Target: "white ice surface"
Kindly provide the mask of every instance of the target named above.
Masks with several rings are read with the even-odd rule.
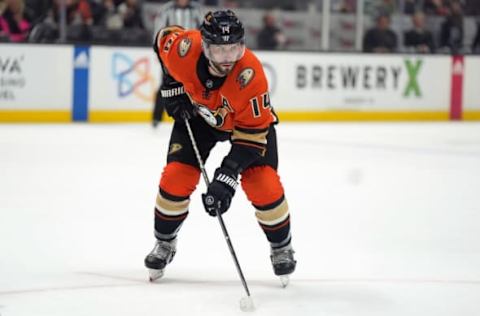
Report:
[[[480,316],[480,123],[368,124],[281,124],[278,128],[280,160],[279,169],[291,210],[293,237],[298,265],[287,289],[282,289],[270,266],[268,244],[255,219],[253,209],[239,189],[232,206],[224,218],[256,305],[256,316],[312,315]],[[244,292],[217,220],[203,212],[200,197],[205,188],[202,182],[193,196],[189,216],[180,233],[177,255],[159,284],[149,284],[142,260],[153,246],[153,209],[158,182],[165,159],[171,125],[164,125],[154,131],[147,125],[110,125],[70,124],[66,125],[0,125],[0,316],[143,315],[147,316],[208,315],[243,315],[238,304]],[[224,144],[215,149],[206,166],[210,176],[229,147]]]

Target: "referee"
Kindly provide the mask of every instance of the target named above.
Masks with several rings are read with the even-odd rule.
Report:
[[[162,6],[154,22],[154,27],[155,35],[161,29],[171,25],[178,25],[188,29],[195,29],[199,27],[202,22],[203,18],[200,5],[196,2],[193,2],[189,0],[172,0],[162,5]],[[156,95],[152,121],[153,127],[156,127],[162,119],[164,108],[164,101],[161,95],[161,89],[159,88]]]

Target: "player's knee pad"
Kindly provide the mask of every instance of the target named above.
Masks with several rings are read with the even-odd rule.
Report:
[[[199,181],[200,175],[200,170],[193,166],[186,164],[178,162],[171,162],[164,167],[160,182],[160,190],[167,194],[163,194],[165,195],[173,196],[173,200],[178,200],[177,198],[189,199],[189,197],[195,189]]]
[[[267,166],[259,166],[246,169],[242,174],[241,181],[242,187],[249,200],[253,205],[262,207],[274,203],[284,196],[284,192],[283,187],[280,181],[280,179],[276,171],[272,167],[265,165]]]

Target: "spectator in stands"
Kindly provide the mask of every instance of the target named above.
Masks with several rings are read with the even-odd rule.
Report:
[[[93,23],[91,8],[88,0],[66,0],[65,4],[66,8],[66,22],[68,26],[67,33],[67,40],[74,42],[86,42],[90,40],[91,36],[90,27]],[[33,35],[30,40],[37,42],[51,42],[57,40],[59,35],[59,25],[62,0],[54,0],[52,6],[48,12],[46,17],[42,23],[37,24],[32,31]]]
[[[103,11],[101,20],[103,20],[99,23],[104,26],[107,30],[118,30],[122,28],[123,26],[123,20],[122,16],[119,11],[117,6],[113,0],[103,0]]]
[[[425,0],[424,3],[423,8],[423,12],[428,15],[437,15],[444,16],[448,14],[448,9],[445,5],[443,1],[444,0]]]
[[[460,2],[455,1],[450,4],[450,11],[444,22],[442,23],[440,33],[440,47],[448,51],[453,54],[458,54],[463,47],[464,33],[464,25],[462,9]]]
[[[404,0],[403,14],[404,13],[408,15],[414,14],[417,10],[417,5],[418,7],[417,0]]]
[[[189,0],[171,0],[162,6],[157,17],[156,18],[154,24],[154,35],[161,29],[171,25],[177,25],[189,29],[196,29],[201,25],[203,18],[200,5],[196,2],[192,2]],[[161,95],[161,89],[159,88],[156,95],[153,113],[152,122],[153,127],[155,128],[163,118],[165,101]]]
[[[266,13],[263,17],[263,27],[260,31],[257,36],[257,43],[258,49],[265,50],[274,50],[284,46],[286,42],[286,38],[284,34],[279,27],[276,26],[276,22],[275,17],[272,13]]]
[[[425,15],[421,12],[416,12],[412,17],[413,28],[404,34],[404,45],[408,48],[410,52],[421,53],[434,53],[434,44],[433,37],[432,33],[425,28]]]
[[[11,42],[21,42],[26,40],[30,29],[30,24],[27,20],[24,15],[24,4],[23,0],[6,0],[4,9],[0,16],[0,39]]]
[[[397,47],[397,36],[390,28],[390,20],[389,16],[385,15],[379,15],[376,20],[376,26],[367,31],[364,37],[363,42],[363,48],[364,52],[387,53],[391,53],[396,51]]]
[[[25,13],[32,25],[33,25],[44,20],[46,16],[48,11],[52,5],[52,0],[25,0]]]
[[[381,0],[377,8],[378,13],[382,15],[386,15],[390,16],[396,13],[396,4],[395,0]]]
[[[67,25],[92,25],[93,23],[91,8],[88,0],[66,0],[67,20]],[[60,10],[60,0],[54,0],[51,15],[54,20],[57,24],[59,20]]]
[[[96,8],[97,12],[97,23],[92,29],[92,42],[102,44],[116,44],[121,43],[125,45],[143,45],[151,43],[151,35],[149,31],[145,30],[142,17],[141,10],[138,0],[102,0],[101,6]]]
[[[337,1],[332,1],[332,11],[334,12],[347,13],[354,13],[356,9],[356,0],[335,0]]]
[[[126,0],[118,6],[118,10],[122,17],[123,21],[123,26],[127,28],[137,28],[142,29],[144,28],[141,14],[141,10],[137,0]]]

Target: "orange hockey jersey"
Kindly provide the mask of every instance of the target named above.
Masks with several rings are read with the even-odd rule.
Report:
[[[237,142],[246,141],[245,145],[253,145],[257,144],[263,147],[266,143],[266,136],[269,125],[277,120],[270,106],[267,80],[260,62],[250,50],[246,49],[244,55],[225,78],[217,78],[213,80],[211,75],[205,74],[208,62],[202,52],[201,33],[197,30],[184,30],[178,27],[169,27],[162,30],[157,37],[157,50],[164,67],[175,80],[183,84],[185,91],[189,96],[193,104],[197,106],[198,112],[208,124],[215,128],[223,131],[232,132],[232,141]]]

